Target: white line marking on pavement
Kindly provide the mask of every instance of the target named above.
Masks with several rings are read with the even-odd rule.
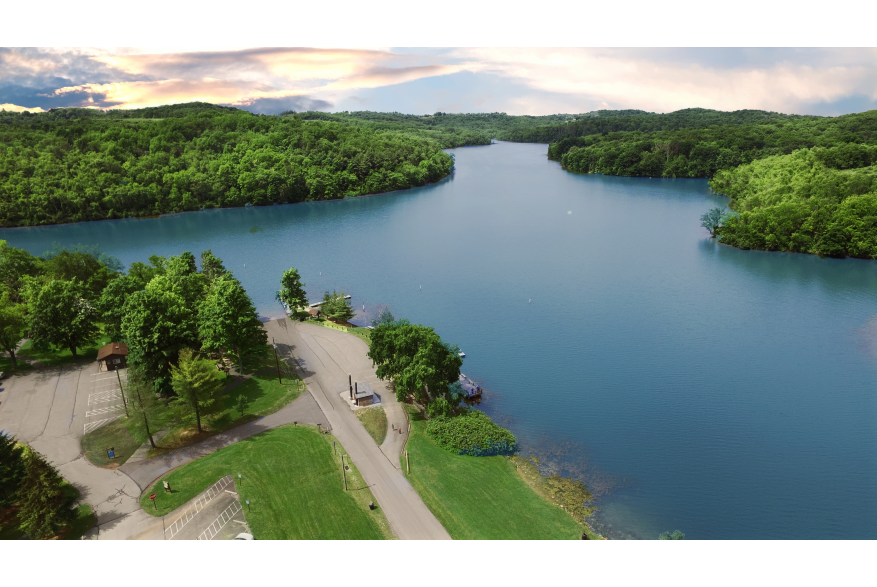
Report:
[[[214,498],[218,495],[220,491],[229,484],[233,482],[232,475],[227,475],[219,480],[212,486],[179,518],[172,524],[165,529],[166,540],[173,539],[174,535],[178,534],[183,527]]]
[[[198,538],[198,540],[211,540],[228,522],[236,514],[242,509],[239,501],[235,501],[213,522]]]
[[[103,425],[119,418],[121,415],[122,414],[109,418],[101,420],[94,422],[86,423],[84,426],[84,433],[88,434],[87,433],[98,428]]]
[[[119,390],[112,391],[94,394],[90,394],[88,402],[89,404],[98,403],[111,402],[109,401],[121,400],[121,394]]]
[[[86,412],[86,418],[102,415],[118,411],[122,411],[125,407],[120,404],[118,405],[110,406],[98,408]]]

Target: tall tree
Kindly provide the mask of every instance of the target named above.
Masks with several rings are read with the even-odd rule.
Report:
[[[284,272],[281,278],[281,288],[277,294],[277,299],[285,303],[290,309],[293,312],[307,304],[307,297],[304,288],[305,284],[301,282],[301,278],[298,272],[295,268],[291,268]]]
[[[21,282],[21,278],[25,276],[35,276],[40,273],[43,261],[24,250],[9,246],[5,240],[0,240],[0,280],[9,290],[12,300],[16,302],[23,301],[23,290]]]
[[[0,347],[8,353],[12,361],[13,369],[17,369],[17,360],[15,354],[16,348],[23,338],[27,325],[26,304],[14,302],[11,292],[4,285],[0,285]]]
[[[180,352],[178,365],[171,368],[172,386],[178,397],[173,401],[186,411],[192,413],[195,417],[198,433],[203,432],[201,422],[203,416],[209,413],[216,403],[223,384],[216,377],[217,371],[209,362],[202,360],[190,349],[184,349]]]
[[[182,298],[173,292],[150,287],[145,290],[130,294],[124,307],[121,328],[124,338],[129,346],[130,360],[141,363],[151,378],[158,379],[167,375],[171,364],[175,362],[181,349],[198,345],[196,325],[192,314],[188,311]],[[152,282],[162,277],[158,276]]]
[[[75,358],[78,348],[94,342],[98,333],[96,322],[97,313],[93,305],[85,298],[88,294],[84,286],[78,281],[69,281],[53,280],[41,286],[37,285],[29,291],[27,301],[31,339],[69,349]]]
[[[450,350],[432,328],[404,323],[382,323],[371,332],[369,356],[377,367],[376,373],[381,380],[393,379],[396,388],[397,400],[404,401],[410,393],[418,400],[428,403],[441,397],[453,401],[448,385],[459,379],[462,359]]]
[[[355,312],[349,299],[345,299],[346,294],[343,291],[339,294],[333,290],[332,294],[325,293],[322,303],[320,307],[323,314],[336,321],[341,322],[347,322],[354,317]]]
[[[25,472],[24,447],[16,442],[14,438],[0,432],[0,508],[10,507],[18,500],[18,491]]]
[[[129,362],[126,381],[123,391],[127,400],[129,409],[129,416],[125,421],[129,430],[138,441],[148,439],[152,447],[156,448],[153,436],[167,417],[166,407],[156,395],[153,384],[148,373],[141,364]]]
[[[26,448],[25,453],[25,472],[19,489],[20,503],[18,515],[22,530],[32,538],[41,539],[54,537],[65,524],[72,522],[75,518],[74,504],[76,500],[76,492],[69,486],[65,487],[65,482],[53,465],[40,454],[31,448]]]
[[[138,279],[130,275],[122,275],[110,281],[103,290],[96,304],[96,309],[104,326],[104,333],[114,341],[121,340],[123,336],[122,329],[122,322],[124,315],[124,308],[128,298],[132,294],[143,289]]]
[[[221,260],[214,255],[211,250],[204,250],[201,255],[201,263],[202,269],[201,271],[211,283],[221,276],[228,272],[225,268]]]
[[[219,278],[214,284],[201,307],[199,318],[199,330],[205,349],[214,350],[221,348],[233,349],[238,359],[240,372],[243,373],[243,357],[252,352],[263,348],[267,343],[267,337],[251,299],[237,279],[226,275]]]

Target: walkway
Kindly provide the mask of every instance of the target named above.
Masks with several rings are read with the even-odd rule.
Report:
[[[279,352],[289,361],[297,364],[309,389],[325,415],[335,435],[350,455],[381,507],[396,535],[401,539],[450,539],[449,535],[430,511],[401,472],[399,457],[402,441],[393,437],[379,449],[341,397],[340,393],[348,388],[348,373],[357,381],[367,381],[377,390],[387,389],[376,377],[374,369],[366,354],[368,349],[364,342],[349,334],[312,324],[279,319],[265,324],[269,336],[275,337]],[[407,435],[407,421],[391,392],[378,391],[386,402],[384,406],[391,424],[401,425],[404,421]]]

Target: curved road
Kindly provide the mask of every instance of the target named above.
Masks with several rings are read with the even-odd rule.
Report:
[[[451,539],[405,478],[398,459],[407,437],[407,417],[391,392],[376,377],[364,342],[349,334],[319,326],[282,319],[265,324],[269,335],[275,339],[280,353],[292,364],[297,364],[310,392],[272,415],[157,458],[127,464],[115,471],[94,466],[82,455],[80,443],[85,429],[112,415],[112,394],[118,389],[116,377],[98,371],[96,363],[41,370],[11,377],[0,384],[0,429],[29,444],[53,461],[63,476],[81,491],[80,500],[94,507],[99,525],[88,537],[104,539],[164,539],[164,520],[148,515],[139,505],[139,494],[165,472],[254,434],[295,421],[328,427],[348,451],[399,539]],[[348,373],[357,381],[368,381],[378,393],[392,428],[381,448],[377,446],[340,394],[346,391]]]
[[[342,396],[348,392],[348,374],[356,381],[368,381],[380,396],[390,424],[407,429],[407,420],[395,398],[377,378],[371,362],[366,355],[368,347],[362,340],[349,334],[316,325],[280,319],[269,322],[265,327],[278,346],[278,352],[291,362],[298,365],[304,379],[331,426],[333,433],[345,448],[367,483],[387,518],[390,525],[400,539],[451,539],[449,534],[430,511],[402,473],[399,458],[405,435],[390,433],[381,448],[376,445]]]

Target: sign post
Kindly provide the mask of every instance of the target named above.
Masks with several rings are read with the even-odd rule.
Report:
[[[156,494],[151,494],[150,497],[150,501],[151,499],[153,503],[156,510],[157,510],[157,506],[155,502],[156,496]]]
[[[115,458],[114,449],[114,447],[111,447],[107,449],[107,455],[109,459]]]

